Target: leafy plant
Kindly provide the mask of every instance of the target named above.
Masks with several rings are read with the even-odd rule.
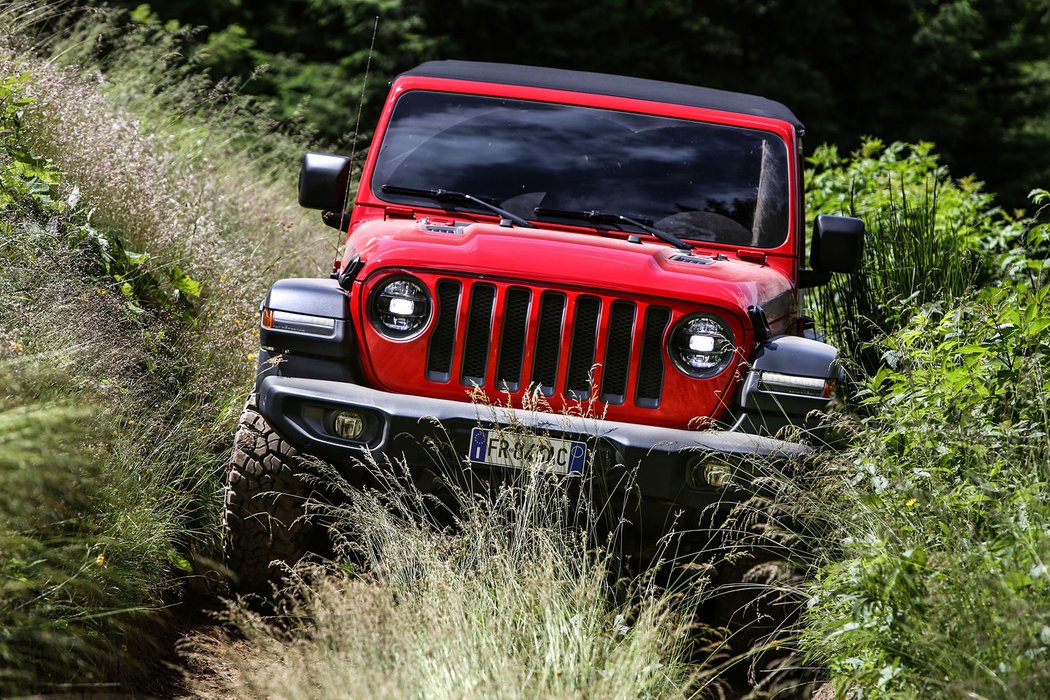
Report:
[[[928,303],[883,344],[886,365],[864,383],[864,400],[873,414],[864,420],[855,446],[839,460],[834,476],[840,482],[822,493],[822,507],[835,513],[838,552],[814,584],[806,639],[812,655],[830,666],[841,688],[851,687],[872,695],[1040,697],[1049,678],[1050,582],[1045,564],[1050,553],[1045,533],[1050,523],[1050,443],[1047,439],[1048,399],[1050,395],[1050,291],[1046,288],[989,288],[956,303]]]
[[[0,210],[18,206],[30,206],[38,217],[58,213],[62,210],[62,202],[52,197],[52,187],[59,182],[59,173],[49,160],[38,155],[28,148],[25,142],[23,122],[26,107],[32,104],[33,99],[25,94],[25,88],[31,76],[27,71],[16,75],[11,75],[0,81],[0,146],[3,154],[0,164]]]
[[[819,147],[808,160],[811,169],[807,171],[807,207],[811,216],[828,213],[863,217],[866,225],[865,254],[861,271],[854,275],[835,275],[830,284],[815,291],[811,298],[822,329],[870,375],[881,366],[881,351],[874,344],[879,338],[903,328],[917,309],[930,302],[958,300],[968,289],[986,282],[999,272],[1003,259],[1023,235],[1027,219],[1010,217],[993,205],[993,196],[984,192],[974,178],[952,179],[928,143],[884,145],[880,140],[868,139],[846,160],[832,147]]]

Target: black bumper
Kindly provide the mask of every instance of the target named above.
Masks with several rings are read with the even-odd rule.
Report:
[[[346,382],[267,376],[257,386],[260,411],[285,438],[304,451],[339,464],[354,464],[370,452],[374,458],[405,459],[409,465],[426,467],[441,458],[443,466],[465,466],[473,427],[525,429],[554,438],[582,440],[592,447],[593,460],[589,468],[613,474],[624,474],[643,499],[665,502],[682,507],[704,507],[726,496],[726,475],[747,464],[781,462],[809,454],[807,446],[748,434],[711,431],[690,431],[389,393]],[[370,434],[363,443],[344,440],[332,433],[331,412],[347,409],[361,410],[369,414]]]

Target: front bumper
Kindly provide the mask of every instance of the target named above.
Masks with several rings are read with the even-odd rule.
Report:
[[[401,459],[415,467],[433,465],[439,452],[446,468],[451,457],[457,467],[465,467],[472,427],[520,430],[524,429],[554,438],[582,440],[590,444],[594,458],[589,468],[613,474],[629,474],[630,485],[645,500],[665,502],[680,507],[705,507],[724,497],[728,483],[738,483],[729,472],[751,472],[747,465],[781,463],[804,456],[811,451],[804,445],[743,433],[680,430],[432,398],[389,393],[354,384],[327,380],[264,376],[257,387],[260,411],[280,433],[302,451],[341,464],[353,464],[367,457]],[[347,408],[367,413],[371,430],[364,442],[350,442],[334,435],[328,415]]]

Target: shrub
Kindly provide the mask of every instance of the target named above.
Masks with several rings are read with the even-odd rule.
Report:
[[[915,309],[932,302],[957,300],[970,288],[987,282],[1000,273],[1005,255],[1019,242],[1030,222],[1020,214],[1009,215],[994,206],[994,198],[973,177],[954,180],[939,162],[931,143],[885,145],[876,139],[867,139],[848,159],[840,156],[834,147],[822,146],[806,162],[807,207],[809,215],[842,214],[863,217],[867,230],[864,264],[859,274],[834,276],[831,283],[813,293],[813,304],[822,329],[869,374],[880,366],[880,351],[872,344],[884,335],[897,331],[907,323]]]
[[[1046,350],[1050,326],[1050,291],[1046,288],[989,288],[956,304],[929,304],[884,343],[886,366],[865,382],[865,400],[875,411],[863,421],[856,445],[838,461],[822,505],[833,513],[838,548],[816,582],[805,636],[813,657],[829,665],[841,688],[853,687],[865,695],[1042,697],[1050,677],[1050,580],[1046,565],[1050,550],[1045,534],[1050,524],[1050,444],[1047,431],[1050,360]]]

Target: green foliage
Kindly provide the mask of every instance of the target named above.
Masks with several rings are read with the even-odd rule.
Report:
[[[55,196],[55,187],[61,183],[61,173],[50,159],[37,154],[29,145],[23,122],[25,117],[24,109],[35,101],[24,94],[31,77],[28,71],[0,82],[0,145],[3,157],[0,163],[6,166],[0,174],[0,209],[12,208],[25,210],[44,223],[51,217],[62,217],[62,223],[77,247],[84,247],[91,258],[97,261],[99,272],[110,280],[125,299],[129,311],[141,316],[144,303],[156,308],[179,313],[185,322],[192,325],[196,322],[192,300],[200,296],[200,285],[180,267],[174,265],[166,271],[171,290],[148,268],[149,254],[128,251],[117,234],[110,230],[99,231],[89,223],[91,214],[76,207],[81,195],[75,188],[66,199]]]
[[[983,185],[973,177],[953,179],[930,142],[887,144],[876,138],[866,138],[849,157],[843,157],[834,145],[820,145],[806,160],[806,193],[807,215],[811,220],[820,214],[843,214],[874,219],[890,211],[906,209],[912,204],[936,198],[935,219],[932,223],[938,233],[961,233],[967,241],[967,246],[992,253],[1005,244],[1000,227],[1001,211],[994,206],[994,195],[983,191]]]
[[[838,562],[826,567],[814,587],[806,640],[814,656],[830,665],[841,686],[861,688],[864,695],[1041,697],[1050,676],[1050,577],[1047,572],[1050,543],[1045,537],[1050,521],[1050,445],[1047,432],[1050,389],[1050,289],[992,287],[956,304],[929,304],[884,343],[886,365],[865,383],[865,401],[874,413],[864,421],[855,447],[842,457],[835,475],[849,485],[832,489],[836,500],[826,504],[840,521]]]
[[[816,490],[812,507],[831,522],[802,635],[811,657],[829,667],[840,691],[851,689],[860,697],[1042,697],[1050,675],[1050,580],[1047,576],[1050,463],[1047,423],[1050,388],[1050,297],[1044,283],[1050,227],[1042,223],[1048,198],[1044,190],[1032,190],[1033,216],[1003,212],[972,178],[953,180],[928,145],[883,144],[869,139],[847,160],[831,148],[819,148],[809,160],[807,195],[811,212],[861,215],[869,227],[864,272],[851,278],[838,276],[815,296],[826,327],[865,367],[856,396],[863,414],[848,452],[830,460],[827,488]]]
[[[1018,223],[1023,227],[1013,246],[1005,253],[999,257],[998,266],[1005,283],[1009,283],[1025,285],[1033,288],[1045,283],[1050,266],[1050,225],[1047,221],[1050,210],[1050,194],[1045,189],[1035,188],[1029,194],[1030,201],[1038,208],[1031,218],[1022,220]]]
[[[113,63],[127,69],[138,61],[139,73],[112,73],[105,79],[114,96],[103,96],[97,77],[86,78],[24,50],[23,17],[47,17],[51,8],[26,3],[0,11],[0,65],[7,77],[0,86],[0,352],[5,358],[0,366],[0,696],[39,692],[125,692],[158,664],[162,608],[178,600],[189,568],[199,575],[200,559],[217,559],[217,464],[223,460],[234,418],[230,404],[241,401],[252,364],[248,357],[260,284],[254,282],[261,266],[247,261],[254,254],[271,266],[282,260],[280,245],[265,245],[274,227],[293,232],[266,180],[269,171],[252,172],[231,145],[239,122],[232,108],[217,115],[213,103],[197,101],[173,118],[170,107],[193,93],[176,79],[176,87],[148,83],[149,69],[165,65],[164,42],[152,47],[140,34],[135,55]],[[273,133],[253,140],[261,164],[281,161]],[[205,112],[224,120],[231,133],[203,128]],[[144,107],[145,118],[114,105],[121,100]],[[62,42],[37,35],[38,47],[55,47]],[[252,208],[244,208],[245,192],[252,192]],[[84,23],[82,36],[99,37]],[[62,45],[71,57],[77,43]]]
[[[194,300],[200,297],[200,283],[193,279],[178,265],[169,266],[166,270],[168,279],[164,285],[150,269],[150,256],[146,253],[137,253],[127,250],[117,235],[111,232],[97,230],[89,224],[85,223],[76,227],[73,236],[84,247],[89,249],[89,254],[97,263],[100,273],[110,280],[122,296],[129,311],[136,316],[142,316],[145,312],[144,305],[179,315],[185,325],[191,328],[196,326],[197,320]]]
[[[1007,267],[1012,277],[1021,273],[1020,260],[1031,260],[1030,254],[1017,246],[1033,231],[1034,219],[1009,215],[994,205],[994,197],[972,178],[953,179],[928,143],[886,145],[875,139],[868,139],[848,158],[843,158],[833,146],[819,147],[808,160],[806,204],[810,215],[845,214],[864,218],[867,228],[863,269],[856,275],[835,275],[828,286],[815,290],[813,300],[822,329],[868,373],[874,373],[883,362],[877,340],[904,327],[916,309],[931,302],[956,300],[970,289],[1001,276]]]
[[[0,211],[18,205],[31,206],[39,216],[62,212],[62,203],[53,199],[51,187],[58,182],[59,174],[50,161],[34,153],[26,147],[23,132],[24,109],[33,102],[32,98],[25,95],[25,87],[30,78],[28,73],[9,76],[0,81],[0,147],[3,151],[0,164]]]

